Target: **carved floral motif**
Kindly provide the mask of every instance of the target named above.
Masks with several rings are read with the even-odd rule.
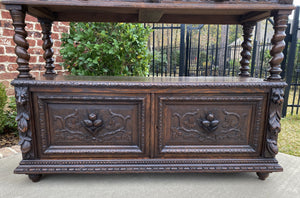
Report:
[[[117,139],[130,140],[132,137],[132,133],[127,128],[127,121],[132,118],[130,115],[124,116],[121,114],[114,113],[111,109],[106,110],[110,116],[105,115],[101,115],[102,111],[98,113],[92,113],[88,114],[86,119],[81,120],[82,112],[80,114],[78,109],[75,109],[75,112],[64,116],[58,115],[54,115],[55,121],[59,123],[57,128],[55,130],[55,137],[57,141],[68,138],[79,141],[87,141],[91,138],[96,141],[103,142],[109,139],[113,138]]]
[[[226,139],[235,138],[239,139],[242,138],[241,128],[240,124],[242,116],[234,112],[230,112],[224,109],[221,113],[223,114],[224,120],[217,120],[215,114],[211,112],[207,113],[203,116],[199,109],[193,112],[188,112],[181,115],[178,113],[174,113],[172,117],[176,117],[178,121],[178,125],[171,127],[173,139],[179,137],[186,138],[198,138],[199,141],[214,141]],[[220,128],[217,126],[221,124]]]
[[[283,98],[284,92],[282,88],[273,88],[271,94],[270,110],[268,122],[267,138],[267,142],[265,156],[268,157],[276,157],[274,156],[278,153],[278,149],[277,142],[278,134],[281,130],[281,126],[280,122],[281,118],[281,106],[283,102]]]
[[[18,128],[20,139],[19,144],[21,145],[21,149],[23,156],[24,159],[29,159],[33,156],[32,147],[32,133],[29,126],[30,116],[29,106],[28,95],[28,87],[15,87],[15,89],[16,93],[15,93],[17,108],[18,113],[16,117],[17,125],[18,123]]]

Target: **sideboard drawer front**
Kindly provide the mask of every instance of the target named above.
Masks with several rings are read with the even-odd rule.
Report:
[[[263,95],[251,96],[247,95],[231,96],[220,95],[216,96],[211,95],[205,96],[183,96],[185,95],[170,96],[162,95],[157,97],[158,107],[158,134],[156,155],[167,157],[180,157],[180,155],[187,157],[195,157],[199,156],[204,157],[208,154],[212,157],[215,153],[219,156],[247,154],[248,155],[258,156],[261,150],[261,146],[259,143],[263,136],[263,123],[264,117],[262,114],[266,101]]]
[[[145,124],[146,116],[145,107],[147,99],[146,95],[133,97],[122,95],[114,96],[67,96],[69,95],[55,96],[43,95],[37,94],[34,99],[37,100],[38,107],[36,104],[38,110],[35,116],[40,122],[36,123],[38,131],[37,135],[40,147],[39,150],[41,157],[54,156],[68,157],[68,155],[77,156],[84,154],[84,157],[106,157],[115,156],[113,157],[145,156],[146,152],[146,137]]]

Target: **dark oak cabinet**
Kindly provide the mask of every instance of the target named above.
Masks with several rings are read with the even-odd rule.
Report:
[[[290,12],[294,8],[290,0],[254,1],[239,0],[221,1],[205,0],[185,1],[130,1],[78,0],[66,1],[35,0],[27,1],[3,1],[12,15],[15,32],[16,51],[19,75],[12,83],[15,87],[18,113],[17,120],[23,159],[14,173],[28,174],[31,181],[39,181],[42,174],[75,173],[104,173],[199,172],[256,172],[260,179],[265,179],[269,173],[283,171],[274,156],[278,153],[277,139],[280,128],[281,105],[283,101],[283,90],[286,85],[280,78],[280,64],[283,58],[284,41],[286,24]],[[175,23],[200,23],[239,24],[243,25],[242,57],[239,77],[117,77],[86,77],[60,76],[55,74],[52,56],[51,23],[55,21],[72,21],[150,22]],[[269,16],[274,16],[274,33],[272,44],[269,77],[265,80],[249,77],[249,64],[251,56],[251,36],[255,22]],[[34,79],[30,73],[28,47],[24,21],[26,12],[40,19],[43,33],[46,67],[46,71],[43,77]]]

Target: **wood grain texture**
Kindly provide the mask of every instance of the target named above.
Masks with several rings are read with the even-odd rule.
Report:
[[[243,50],[242,49],[241,56],[242,58],[240,62],[241,65],[240,70],[239,76],[246,77],[250,76],[249,69],[250,69],[249,65],[250,63],[252,46],[251,42],[252,42],[251,38],[253,34],[252,34],[255,23],[253,22],[248,22],[243,24],[243,36],[244,40],[241,46],[242,46]]]
[[[54,63],[53,56],[54,52],[52,48],[53,44],[53,42],[51,36],[52,32],[51,31],[52,25],[52,21],[48,19],[40,18],[39,21],[41,25],[43,37],[42,36],[43,43],[42,47],[44,51],[43,59],[44,58],[46,62],[45,69],[46,69],[45,74],[46,75],[53,75],[57,73],[54,70],[55,67],[53,63]]]
[[[17,56],[17,60],[16,61],[18,65],[17,69],[19,72],[18,78],[21,79],[32,79],[32,75],[29,73],[31,69],[29,68],[29,64],[30,56],[27,51],[29,47],[29,45],[26,39],[27,35],[27,33],[25,30],[25,26],[26,26],[25,22],[26,8],[22,6],[8,6],[13,21],[13,25],[15,29],[14,42],[16,43],[15,52]]]
[[[285,43],[284,39],[286,35],[285,33],[286,27],[287,29],[288,16],[291,12],[283,11],[278,11],[274,13],[274,27],[273,25],[274,30],[274,34],[271,40],[272,46],[273,44],[270,54],[272,58],[269,63],[270,67],[269,71],[270,75],[267,80],[281,80],[281,78],[280,74],[282,71],[281,67],[281,63],[284,58],[284,56],[282,52],[283,51],[285,47]]]

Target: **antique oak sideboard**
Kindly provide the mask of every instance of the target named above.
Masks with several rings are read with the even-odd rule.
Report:
[[[144,173],[161,172],[168,173],[185,172],[256,172],[260,179],[264,180],[271,172],[283,171],[274,156],[278,153],[277,138],[280,128],[281,105],[283,101],[283,90],[286,84],[280,77],[280,64],[283,58],[285,32],[288,16],[294,8],[291,0],[115,0],[6,0],[2,1],[11,14],[15,31],[14,37],[19,75],[12,83],[15,87],[18,114],[17,118],[23,159],[15,170],[15,173],[27,174],[32,181],[39,181],[43,174],[82,173]],[[241,24],[243,28],[243,38],[239,77],[164,77],[160,78],[122,77],[91,77],[61,76],[56,74],[52,58],[53,54],[51,35],[51,26],[53,21],[151,22],[156,23],[227,24]],[[265,80],[249,77],[249,65],[251,54],[251,37],[255,22],[270,16],[274,16],[274,32],[272,43],[269,77]],[[33,78],[30,71],[26,26],[24,20],[26,13],[37,17],[42,26],[44,55],[46,72],[42,78]]]

